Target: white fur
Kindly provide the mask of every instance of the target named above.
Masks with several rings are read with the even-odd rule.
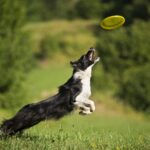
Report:
[[[95,61],[93,65],[90,66],[85,70],[84,71],[80,70],[79,71],[75,73],[73,77],[76,79],[81,79],[82,86],[82,90],[80,94],[76,97],[75,102],[74,104],[79,108],[81,109],[81,112],[79,113],[84,114],[91,114],[91,112],[95,111],[95,105],[93,101],[88,98],[91,96],[91,87],[90,82],[91,78],[92,68],[100,59],[99,56]]]
[[[91,96],[91,89],[90,85],[91,73],[92,66],[88,67],[85,71],[81,71],[81,70],[75,73],[74,76],[75,79],[81,79],[82,87],[82,91],[79,96],[77,96],[77,100],[78,98],[78,97],[82,97],[89,98],[87,97]]]
[[[85,70],[84,71],[80,70],[74,74],[74,78],[77,79],[81,79],[82,86],[82,90],[80,94],[76,97],[75,102],[74,104],[79,108],[81,109],[81,112],[79,113],[84,114],[91,114],[91,112],[95,111],[95,105],[93,101],[88,98],[91,96],[91,87],[90,82],[91,78],[92,68],[100,59],[99,56],[95,61],[93,65],[90,66]]]
[[[76,100],[75,105],[81,109],[82,109],[81,114],[89,114],[95,110],[95,106],[93,101],[89,100],[89,98],[91,95],[91,89],[90,82],[92,69],[93,65],[90,66],[84,71],[81,70],[75,73],[74,76],[75,79],[81,79],[82,86],[82,90],[80,94],[76,97]]]

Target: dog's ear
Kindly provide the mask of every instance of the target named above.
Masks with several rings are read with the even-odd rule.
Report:
[[[74,61],[70,61],[71,66],[74,68],[78,67],[77,66],[77,65],[76,61],[72,62]]]

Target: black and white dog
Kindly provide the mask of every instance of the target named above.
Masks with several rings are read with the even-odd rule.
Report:
[[[49,119],[58,119],[69,113],[75,109],[75,108],[79,108],[80,110],[80,114],[89,114],[95,110],[95,106],[93,101],[89,99],[89,98],[91,94],[90,79],[91,79],[92,67],[99,61],[99,57],[95,57],[95,50],[94,48],[90,48],[88,52],[84,55],[82,55],[77,61],[71,62],[70,62],[73,68],[73,73],[71,78],[63,85],[59,87],[59,90],[57,94],[44,100],[37,103],[29,104],[20,109],[14,117],[3,122],[0,128],[0,131],[5,135],[13,135],[26,129],[35,125],[44,120]]]

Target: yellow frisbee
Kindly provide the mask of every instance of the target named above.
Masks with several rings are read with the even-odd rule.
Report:
[[[115,16],[110,16],[105,18],[105,19],[101,21],[100,25],[103,29],[110,30],[118,28],[124,24],[125,22],[125,18],[123,16],[117,15],[113,15]]]

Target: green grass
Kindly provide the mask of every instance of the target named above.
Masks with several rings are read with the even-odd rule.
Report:
[[[150,122],[144,122],[138,121],[134,119],[129,119],[125,117],[115,117],[102,115],[95,113],[89,116],[81,116],[73,114],[61,120],[56,122],[52,121],[47,121],[40,124],[26,131],[24,135],[20,136],[16,136],[9,138],[5,139],[1,139],[0,144],[0,149],[5,150],[11,149],[12,150],[38,150],[36,149],[43,150],[89,150],[93,149],[102,150],[148,150],[150,149]]]

